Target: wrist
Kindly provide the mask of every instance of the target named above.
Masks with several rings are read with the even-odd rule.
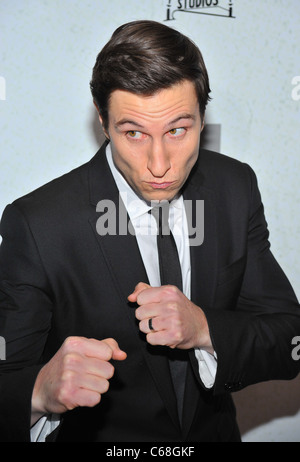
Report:
[[[40,418],[47,414],[47,412],[44,407],[43,404],[41,397],[39,382],[40,382],[40,376],[42,372],[40,371],[36,379],[33,389],[31,401],[31,426],[35,424]]]
[[[196,344],[195,348],[198,348],[204,350],[213,355],[214,354],[214,350],[211,339],[208,325],[206,317],[202,309],[198,307],[198,321],[196,325],[198,326],[197,329],[197,337]]]

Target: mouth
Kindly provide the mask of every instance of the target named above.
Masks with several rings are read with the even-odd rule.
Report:
[[[160,182],[162,183],[156,182],[147,182],[147,184],[151,186],[154,189],[166,189],[175,183],[173,182]]]

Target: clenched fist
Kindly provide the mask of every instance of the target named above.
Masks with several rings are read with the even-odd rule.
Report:
[[[43,415],[51,413],[55,413],[60,414],[79,406],[85,406],[92,407],[96,405],[100,402],[102,394],[107,392],[109,385],[109,379],[114,375],[114,368],[110,362],[111,359],[116,360],[124,360],[127,356],[125,352],[120,349],[117,343],[114,339],[106,339],[101,341],[82,337],[68,337],[61,347],[53,357],[40,371],[36,380],[32,396],[32,425]]]
[[[139,326],[140,330],[146,334],[147,341],[153,345],[164,345],[173,348],[187,349],[194,348],[201,348],[213,353],[213,349],[210,337],[206,318],[203,310],[190,301],[177,287],[171,285],[167,285],[159,287],[152,287],[144,283],[139,283],[136,287],[133,293],[129,295],[128,300],[132,302],[136,302],[139,306],[136,311],[136,318],[140,321]],[[151,318],[152,330],[150,329],[149,322]]]

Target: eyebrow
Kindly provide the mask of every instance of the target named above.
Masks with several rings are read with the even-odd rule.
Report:
[[[174,119],[166,124],[165,128],[171,127],[175,124],[181,120],[190,120],[194,121],[196,118],[195,116],[189,113],[185,113],[178,116]],[[115,123],[115,127],[118,128],[128,124],[136,127],[140,129],[144,129],[145,127],[137,122],[136,121],[124,118],[119,121]]]
[[[177,117],[166,125],[166,127],[168,127],[172,126],[181,120],[190,120],[195,121],[196,119],[195,115],[193,115],[189,113],[186,113],[182,114]]]
[[[118,128],[122,127],[122,126],[127,124],[132,125],[136,126],[135,127],[143,129],[144,127],[137,122],[129,119],[121,119],[121,120],[115,123],[115,127]]]

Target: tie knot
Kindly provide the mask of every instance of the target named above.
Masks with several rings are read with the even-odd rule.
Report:
[[[168,235],[170,234],[169,221],[169,210],[170,206],[169,202],[165,200],[160,202],[152,208],[149,212],[153,215],[156,220],[158,229],[160,235]]]

